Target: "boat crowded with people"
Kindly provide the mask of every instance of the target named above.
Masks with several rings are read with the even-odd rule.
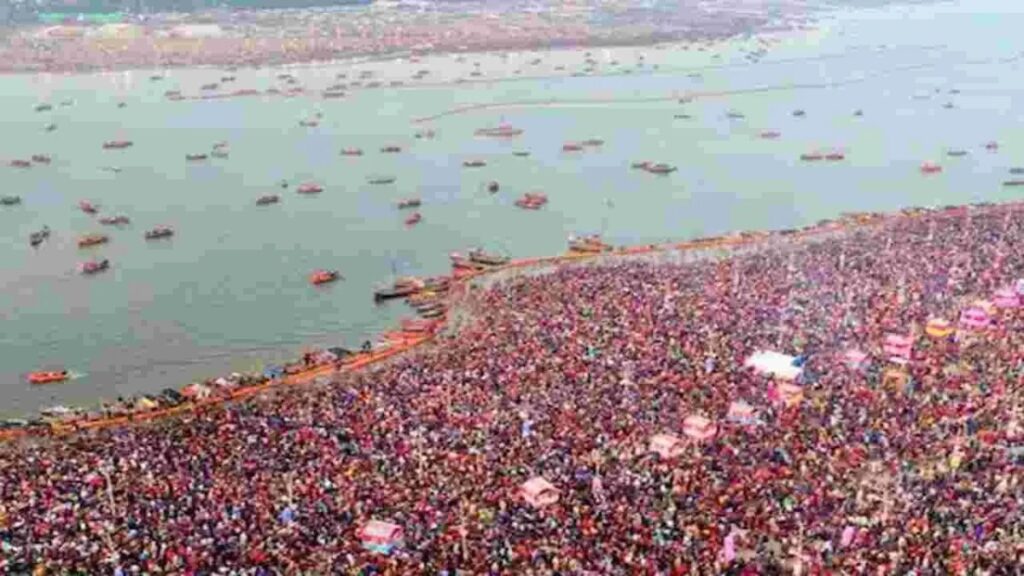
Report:
[[[158,226],[145,232],[144,237],[147,240],[153,240],[169,238],[174,235],[174,230],[167,226]]]
[[[84,275],[92,275],[109,269],[110,264],[108,259],[104,258],[105,259],[84,262],[79,265],[79,272]]]
[[[528,192],[514,202],[516,206],[523,209],[533,210],[537,210],[547,204],[548,200],[547,195],[541,192]]]
[[[470,250],[467,254],[470,261],[474,263],[489,267],[503,266],[511,261],[510,257],[492,253],[489,253],[479,248]]]
[[[580,237],[570,237],[568,241],[569,253],[577,253],[590,254],[612,251],[612,246],[606,243],[597,235],[591,235]]]

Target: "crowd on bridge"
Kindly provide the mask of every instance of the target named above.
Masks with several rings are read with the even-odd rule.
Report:
[[[903,215],[813,240],[773,240],[746,253],[697,259],[670,253],[563,266],[549,274],[520,276],[468,293],[469,321],[430,348],[379,367],[152,424],[0,447],[0,572],[52,574],[630,574],[1016,574],[1024,570],[1021,404],[1024,373],[1024,322],[1018,280],[1024,277],[1024,222],[1012,205]],[[747,361],[759,351],[794,359],[787,370],[759,370]],[[394,530],[377,540],[365,529],[374,520]]]

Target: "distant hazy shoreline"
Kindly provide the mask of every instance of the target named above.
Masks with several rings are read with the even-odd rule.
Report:
[[[554,3],[542,10],[516,11],[515,3],[499,12],[484,2],[465,2],[463,11],[439,10],[411,10],[402,5],[377,4],[361,9],[253,11],[155,15],[142,19],[134,17],[123,22],[99,24],[22,25],[0,29],[0,73],[65,73],[194,67],[242,68],[334,62],[351,59],[387,59],[411,55],[652,45],[673,42],[703,43],[772,30],[806,27],[814,10],[795,0],[771,0],[765,10],[754,13],[726,1],[709,9],[684,1],[673,9],[661,6],[635,8],[604,0],[594,0],[583,5],[563,6]]]

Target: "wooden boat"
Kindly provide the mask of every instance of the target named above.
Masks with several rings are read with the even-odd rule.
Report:
[[[341,155],[346,156],[363,156],[363,151],[358,148],[346,148],[341,151]]]
[[[571,152],[582,151],[583,147],[580,143],[572,142],[567,142],[562,145],[562,152]]]
[[[502,124],[497,127],[476,129],[475,134],[477,136],[507,138],[516,137],[522,134],[523,130],[512,126],[508,124]]]
[[[57,128],[57,124],[53,123],[49,123],[44,126],[44,130],[47,132],[52,132],[56,130]]]
[[[570,238],[568,244],[570,253],[598,253],[612,251],[612,246],[602,241],[599,236],[593,235],[580,238]]]
[[[528,151],[513,151],[512,154],[517,157],[526,157],[530,156],[530,152]]]
[[[8,166],[16,168],[29,168],[33,165],[29,160],[15,159],[8,162]]]
[[[392,176],[376,176],[368,179],[368,184],[379,185],[384,185],[393,183],[396,181],[396,177]]]
[[[478,167],[482,167],[486,165],[486,161],[475,159],[473,160],[467,160],[463,162],[463,167],[472,168]]]
[[[298,123],[302,127],[317,127],[320,123],[316,120],[302,120]]]
[[[305,182],[307,183],[300,184],[296,190],[297,193],[302,194],[317,194],[322,192],[323,188],[318,184],[310,182]]]
[[[646,170],[652,163],[649,161],[641,161],[637,162],[633,162],[631,165],[631,169],[639,169]]]
[[[50,230],[48,227],[44,226],[41,230],[31,233],[29,237],[31,247],[37,247],[44,241],[49,238],[50,234]]]
[[[69,379],[70,375],[67,370],[63,370],[59,371],[42,371],[32,372],[28,374],[28,380],[30,384],[37,385],[41,385],[64,382]]]
[[[410,198],[408,199],[400,200],[397,204],[398,209],[414,208],[421,206],[422,201],[418,198]]]
[[[341,278],[341,276],[339,272],[335,270],[317,270],[309,275],[309,282],[313,285],[320,285],[333,282]]]
[[[547,196],[542,193],[527,193],[515,201],[516,206],[523,209],[537,210],[544,206],[547,202]]]
[[[590,138],[592,139],[583,140],[580,144],[585,147],[598,147],[604,145],[604,140],[595,138]]]
[[[52,159],[49,155],[41,154],[36,154],[31,156],[31,161],[40,164],[50,164]]]
[[[475,249],[468,252],[468,257],[471,262],[487,266],[501,266],[506,264],[510,261],[510,257],[494,254],[490,254],[480,249]]]
[[[760,138],[765,139],[776,139],[781,136],[780,132],[776,131],[765,131],[760,133]]]
[[[79,269],[80,273],[84,275],[92,275],[109,269],[109,259],[103,259],[96,261],[90,261],[80,264]]]
[[[0,197],[0,205],[5,206],[12,206],[21,204],[22,200],[21,200],[20,196],[12,195],[7,195]]]
[[[800,160],[805,161],[819,161],[823,159],[824,155],[819,152],[812,152],[810,153],[805,153],[800,155]]]
[[[422,220],[422,216],[419,212],[415,212],[406,218],[404,222],[406,226],[412,226],[418,223]]]
[[[997,142],[993,141],[989,142],[985,144],[985,149],[989,151],[994,151],[998,150],[999,146]]]
[[[104,234],[97,234],[90,234],[80,237],[77,244],[79,248],[84,248],[104,244],[109,241],[109,237]]]
[[[211,156],[214,158],[225,159],[229,157],[229,152],[225,149],[216,149],[211,152]]]
[[[397,153],[401,152],[401,147],[394,145],[389,145],[381,148],[381,153]]]
[[[792,116],[797,117],[804,117],[806,113],[805,112],[805,111],[801,109],[797,109],[792,112]]]
[[[954,157],[962,157],[967,155],[967,151],[960,149],[955,149],[947,151],[947,156]]]
[[[280,201],[280,197],[275,194],[260,196],[256,201],[256,205],[266,205],[275,204]]]
[[[1012,175],[1024,175],[1024,167],[1013,167],[1009,169],[1009,173]]]
[[[672,166],[664,163],[658,163],[646,166],[645,170],[650,173],[655,174],[665,175],[673,172],[677,170],[676,166]]]
[[[1024,179],[1012,179],[1003,182],[1003,186],[1010,187],[1017,187],[1024,186]]]
[[[931,162],[924,162],[920,167],[920,171],[924,174],[935,174],[943,171],[941,166]]]
[[[86,200],[81,200],[78,205],[81,211],[87,214],[93,215],[98,212],[98,207]]]
[[[54,108],[50,103],[38,103],[33,109],[37,112],[41,112],[50,111]]]
[[[210,91],[215,90],[219,88],[219,84],[217,83],[206,83],[208,84],[203,84],[200,88],[200,90],[206,91]]]
[[[117,226],[126,225],[130,223],[130,219],[124,215],[117,215],[111,216],[103,217],[99,219],[99,223],[103,225],[113,226]]]
[[[208,155],[204,153],[197,153],[193,154],[187,154],[185,158],[186,160],[191,162],[200,161],[204,161],[208,159]]]
[[[458,270],[476,271],[486,269],[486,265],[481,264],[471,261],[469,258],[458,253],[452,253],[449,255],[451,263],[453,269]]]
[[[392,299],[403,298],[410,296],[416,293],[421,289],[417,286],[411,285],[396,285],[391,287],[378,289],[374,291],[374,299],[378,302]]]
[[[144,236],[146,240],[153,240],[167,238],[173,236],[174,232],[170,227],[164,226],[160,226],[145,232]]]
[[[499,191],[499,183],[495,181],[488,182],[487,189],[489,193],[493,194]]]
[[[825,155],[825,160],[830,161],[841,161],[845,159],[845,154],[841,152],[830,152]]]

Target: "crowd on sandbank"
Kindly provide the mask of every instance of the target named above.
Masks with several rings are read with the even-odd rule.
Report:
[[[182,418],[57,441],[5,447],[0,454],[0,572],[120,574],[652,574],[1012,574],[1024,568],[1021,408],[1024,361],[1024,321],[1019,290],[1024,290],[1024,224],[1018,206],[949,209],[894,219],[808,242],[774,242],[750,253],[686,263],[610,259],[598,265],[560,267],[549,275],[520,277],[468,292],[472,321],[425,352],[327,383],[281,391]],[[747,366],[759,351],[794,358],[770,374]]]

